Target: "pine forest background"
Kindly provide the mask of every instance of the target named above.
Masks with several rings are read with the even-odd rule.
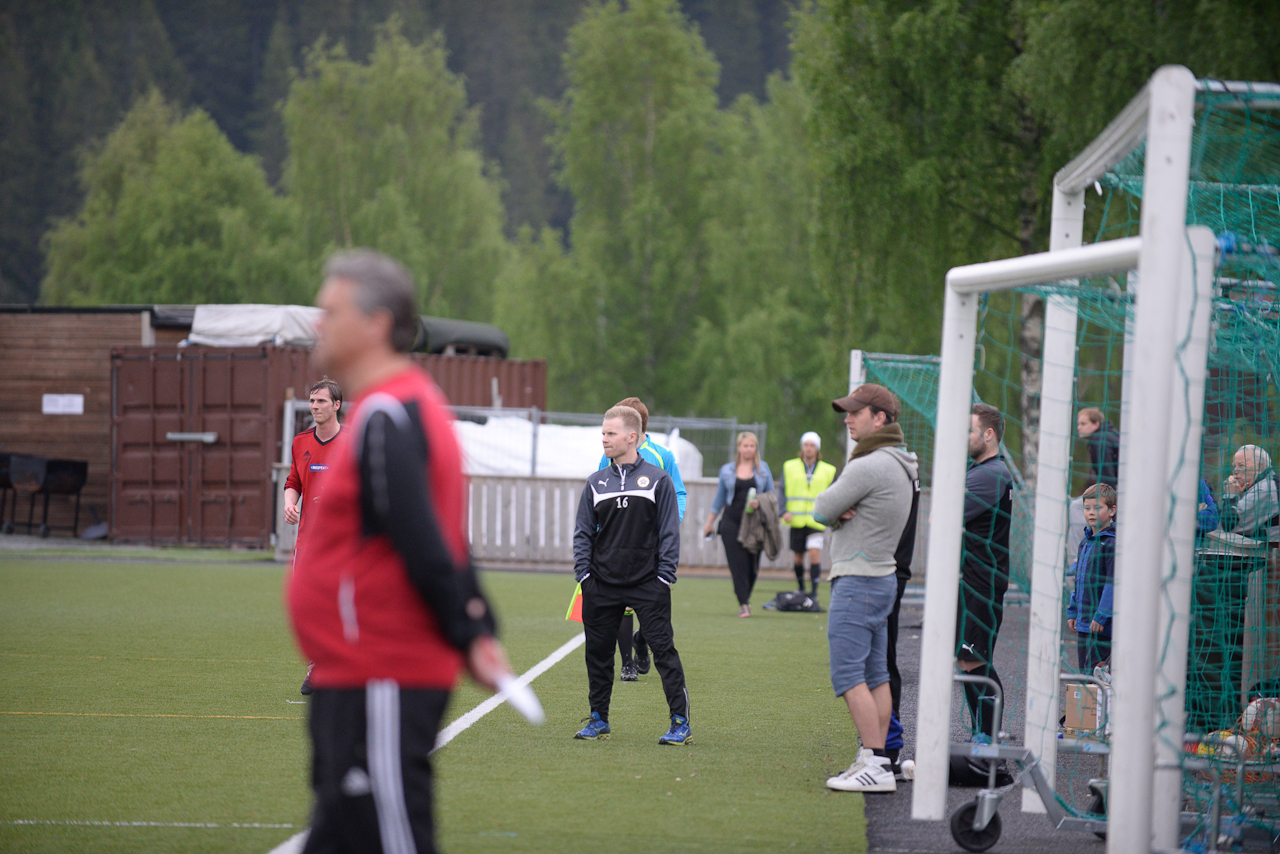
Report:
[[[0,302],[58,304],[312,302],[324,257],[336,248],[366,244],[389,252],[413,268],[425,313],[496,323],[511,336],[514,356],[548,359],[551,407],[594,412],[635,393],[657,413],[768,421],[770,462],[790,457],[800,432],[816,428],[834,448],[843,430],[828,403],[846,387],[849,349],[926,354],[938,349],[943,274],[951,266],[1046,249],[1051,175],[1103,127],[1161,64],[1184,63],[1199,77],[1280,81],[1280,13],[1270,0],[526,0],[10,0],[0,5]],[[1006,307],[1036,323],[1043,306],[1029,299]],[[1037,335],[1019,342],[1034,357]]]

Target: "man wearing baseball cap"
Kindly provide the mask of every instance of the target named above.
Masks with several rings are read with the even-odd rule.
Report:
[[[836,475],[836,467],[820,460],[821,439],[817,433],[811,431],[803,434],[800,441],[801,455],[784,463],[783,476],[777,503],[783,510],[780,521],[791,527],[790,546],[794,556],[794,567],[798,589],[804,591],[804,559],[808,553],[812,597],[816,599],[821,570],[821,554],[824,526],[812,517],[815,498],[831,485]]]
[[[901,426],[897,423],[899,400],[884,386],[865,383],[847,396],[833,401],[833,409],[843,413],[850,438],[856,443],[843,470],[832,486],[816,498],[813,517],[833,529],[831,544],[831,600],[828,617],[831,682],[836,695],[843,698],[863,744],[849,769],[826,780],[829,788],[842,791],[896,792],[896,780],[886,742],[892,705],[887,664],[888,622],[897,594],[895,553],[909,517],[919,469],[915,455],[907,451]]]

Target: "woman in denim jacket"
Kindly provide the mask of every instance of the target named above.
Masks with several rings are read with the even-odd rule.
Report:
[[[735,461],[725,464],[720,470],[716,495],[707,521],[704,527],[704,535],[709,537],[715,530],[716,517],[723,511],[718,528],[724,547],[736,595],[740,606],[739,617],[751,617],[749,601],[759,570],[759,552],[749,552],[738,543],[738,535],[744,513],[753,512],[759,507],[759,498],[747,498],[753,488],[757,496],[774,490],[774,481],[769,467],[759,456],[759,441],[754,433],[745,430],[737,435]]]

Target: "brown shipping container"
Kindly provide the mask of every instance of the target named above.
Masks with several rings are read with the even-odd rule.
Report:
[[[283,403],[289,396],[304,397],[312,378],[306,348],[263,346],[245,348],[167,347],[114,349],[112,355],[114,452],[111,491],[111,535],[114,540],[218,546],[268,547],[272,531],[275,490],[272,481],[272,463],[281,457]]]
[[[277,489],[272,479],[272,464],[282,459],[283,407],[288,398],[306,399],[308,386],[318,377],[308,365],[309,349],[294,347],[217,348],[193,347],[121,347],[112,350],[112,427],[111,538],[122,541],[264,548],[271,544]],[[487,357],[414,354],[414,360],[432,374],[452,404],[475,406],[491,406],[494,378],[505,406],[545,408],[545,361],[524,362]]]
[[[546,362],[542,360],[523,361],[483,356],[464,356],[432,355],[415,353],[413,359],[430,373],[451,403],[456,406],[472,406],[489,407],[495,405],[493,393],[495,378],[502,406],[506,407],[546,409]]]

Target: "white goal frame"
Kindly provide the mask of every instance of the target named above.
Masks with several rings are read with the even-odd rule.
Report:
[[[1197,81],[1185,67],[1163,66],[1103,133],[1055,177],[1049,252],[955,268],[946,277],[919,691],[913,819],[940,820],[945,817],[964,492],[979,298],[985,292],[1136,270],[1138,291],[1131,347],[1126,344],[1125,432],[1141,440],[1126,444],[1118,488],[1126,498],[1117,551],[1116,596],[1117,624],[1113,652],[1112,756],[1107,851],[1127,854],[1177,846],[1183,689],[1185,676],[1187,606],[1190,595],[1192,540],[1170,537],[1170,531],[1194,530],[1201,438],[1200,428],[1216,241],[1209,228],[1185,226]],[[1051,782],[1056,759],[1063,558],[1065,550],[1077,317],[1074,297],[1051,296],[1046,305],[1041,409],[1028,647],[1026,747],[1033,750]],[[1139,236],[1082,246],[1084,191],[1144,140],[1146,147]],[[1163,670],[1157,674],[1161,634],[1175,614],[1182,618],[1164,647]],[[1156,739],[1157,683],[1162,688],[1161,711],[1167,726]],[[1045,809],[1032,790],[1022,804],[1028,812]],[[1167,591],[1161,592],[1169,572],[1176,573]]]

